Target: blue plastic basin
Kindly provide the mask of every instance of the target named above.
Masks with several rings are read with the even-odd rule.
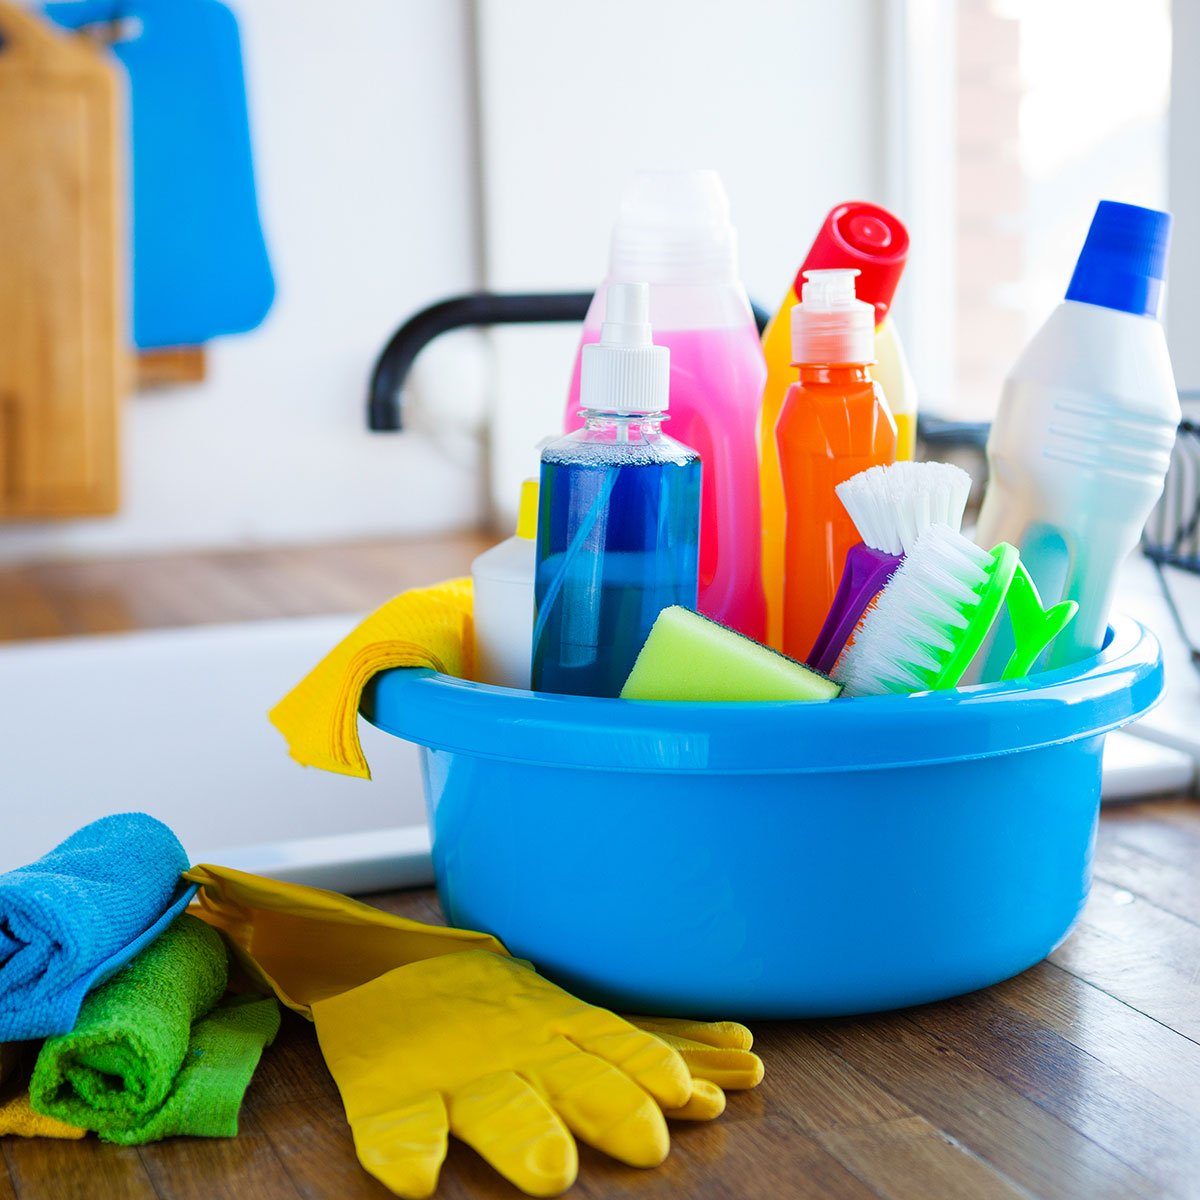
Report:
[[[1089,661],[1022,681],[919,696],[840,700],[824,704],[709,704],[630,702],[522,693],[409,669],[383,674],[365,698],[364,712],[378,728],[421,745],[439,895],[452,924],[493,932],[514,952],[577,993],[626,1011],[704,1016],[810,1017],[862,1013],[947,998],[1003,980],[1041,960],[1066,936],[1086,899],[1099,802],[1103,735],[1145,713],[1162,693],[1161,653],[1156,639],[1137,622],[1117,619],[1105,650]]]

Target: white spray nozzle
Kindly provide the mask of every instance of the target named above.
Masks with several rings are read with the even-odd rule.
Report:
[[[666,411],[669,398],[669,349],[653,345],[649,314],[650,289],[646,282],[612,283],[607,287],[605,312],[599,342],[584,346],[582,353],[580,404],[586,409],[623,414],[646,414]]]
[[[600,344],[607,346],[649,346],[653,344],[649,319],[649,285],[645,283],[613,283],[607,288],[605,313],[600,332]]]

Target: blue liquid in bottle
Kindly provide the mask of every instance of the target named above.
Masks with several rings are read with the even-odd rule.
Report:
[[[532,682],[534,691],[617,697],[660,610],[674,604],[695,609],[697,598],[701,463],[697,453],[661,433],[662,414],[623,415],[591,412],[584,428],[550,445],[542,456],[536,571]]]

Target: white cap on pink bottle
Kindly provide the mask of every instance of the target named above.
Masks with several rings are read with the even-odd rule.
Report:
[[[714,169],[642,171],[633,178],[622,193],[619,214],[611,239],[609,281],[630,282],[643,281],[655,284],[696,284],[736,282],[737,276],[736,233],[730,219],[729,200],[719,175]]]

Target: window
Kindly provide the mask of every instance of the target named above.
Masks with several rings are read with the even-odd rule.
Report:
[[[946,245],[924,272],[914,251],[915,285],[897,318],[912,344],[914,366],[928,411],[963,419],[987,420],[995,411],[1006,370],[1064,292],[1098,198],[1167,208],[1167,127],[1171,66],[1170,0],[961,0],[910,0],[894,61],[905,80],[897,150],[912,160],[899,179],[900,210],[910,214],[915,244],[923,257],[939,237]]]

